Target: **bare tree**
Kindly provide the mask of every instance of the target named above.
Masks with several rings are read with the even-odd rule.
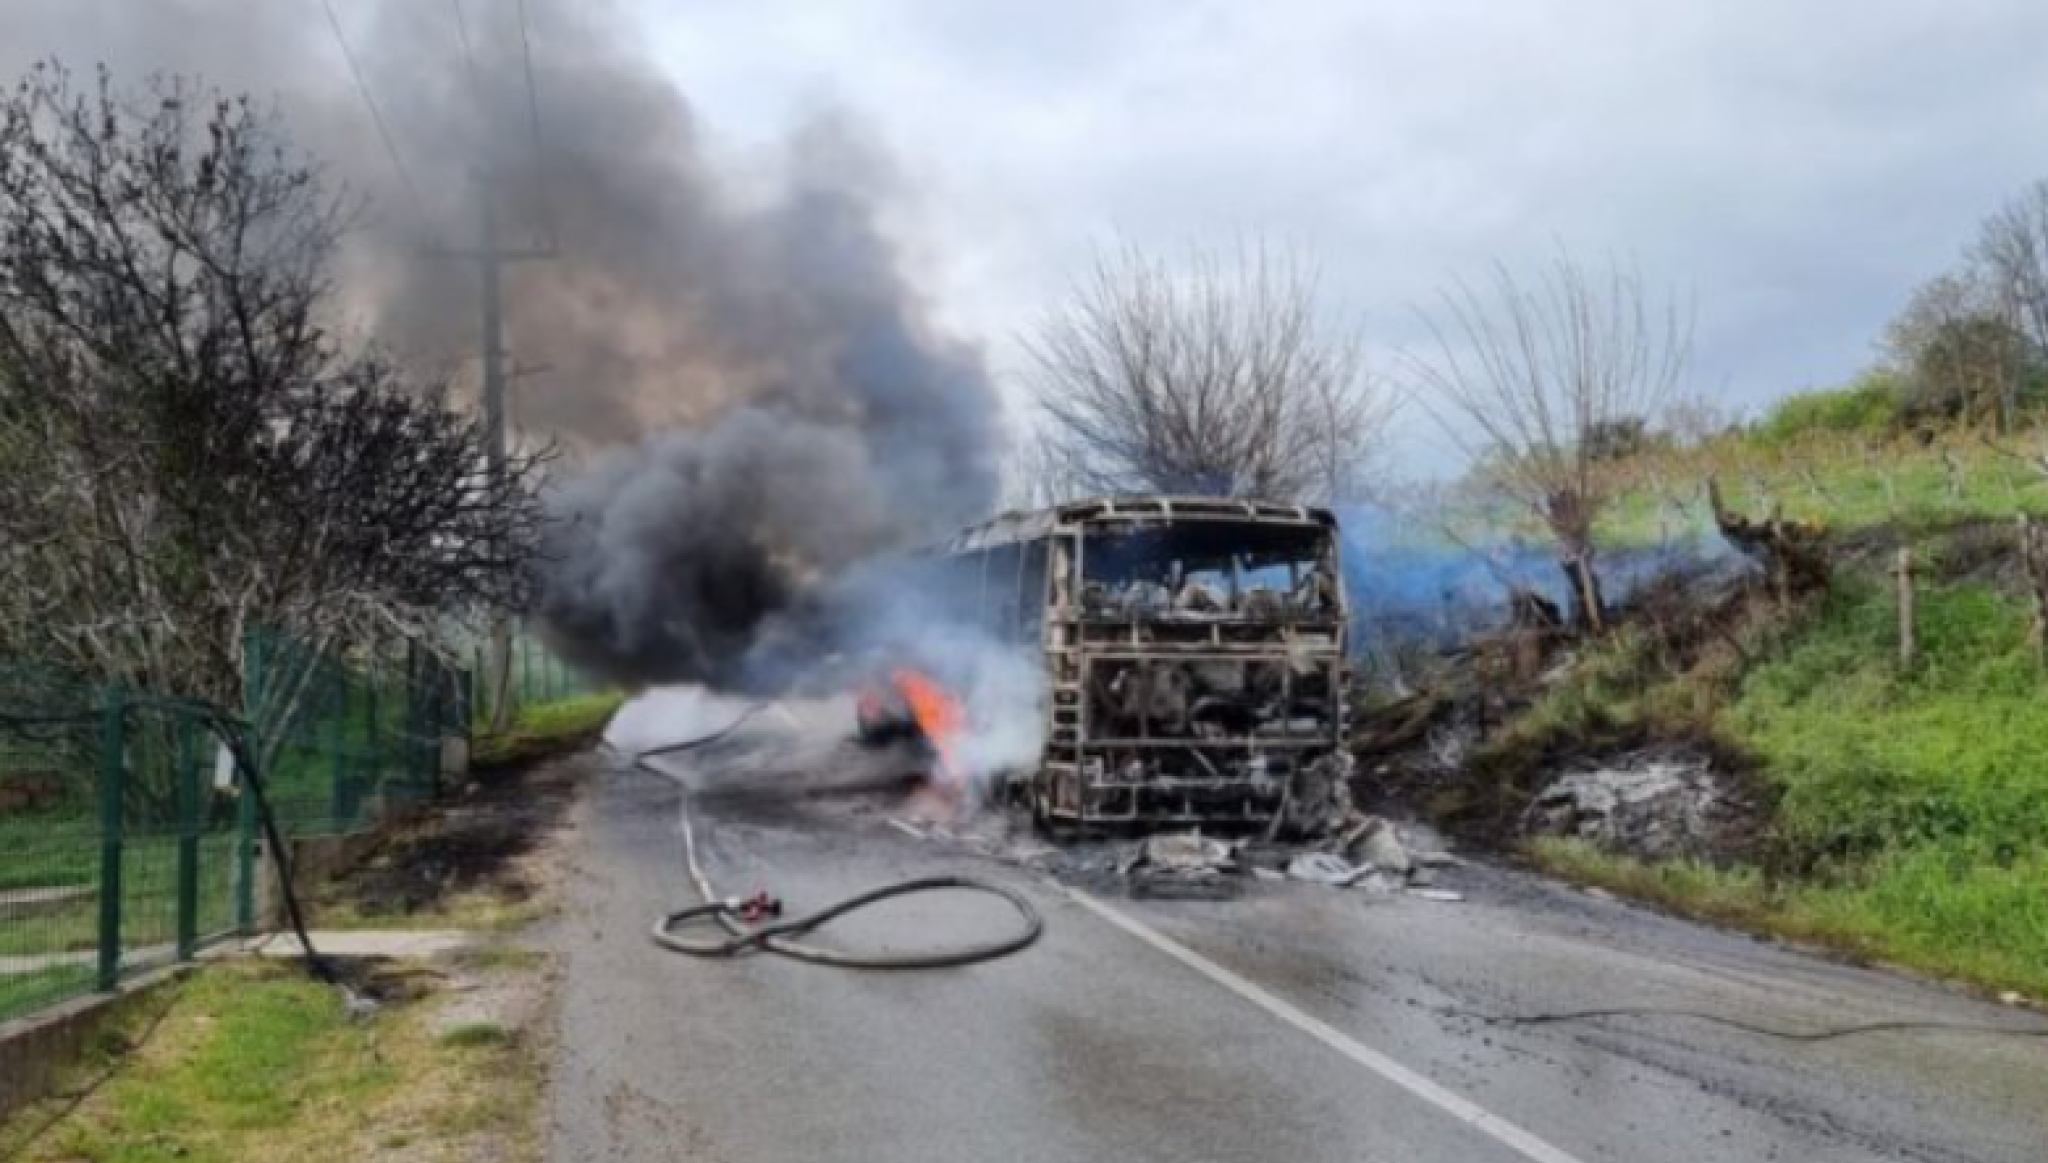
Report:
[[[268,112],[179,80],[159,80],[134,97],[116,94],[104,72],[82,93],[59,66],[40,66],[0,102],[0,647],[131,685],[241,705],[245,692],[243,638],[258,626],[282,631],[317,652],[423,638],[448,616],[523,600],[541,513],[537,492],[543,453],[519,456],[502,476],[486,471],[482,426],[369,350],[344,344],[326,329],[330,266],[350,216],[309,165],[293,156]],[[258,719],[281,729],[296,701],[304,675],[269,675]]]
[[[1603,604],[1594,565],[1594,523],[1620,487],[1621,478],[1594,438],[1624,419],[1654,419],[1687,368],[1691,337],[1690,315],[1672,301],[1653,309],[1636,272],[1618,265],[1593,273],[1562,252],[1532,281],[1497,265],[1487,285],[1461,282],[1441,296],[1438,311],[1422,313],[1433,340],[1433,352],[1411,359],[1425,405],[1447,433],[1502,493],[1537,518],[1555,539],[1580,626],[1597,630],[1603,625]]]
[[[1127,245],[1100,253],[1065,308],[1053,314],[1027,342],[1033,394],[1044,422],[1026,468],[1036,499],[1094,493],[1166,492],[1296,499],[1330,499],[1351,494],[1392,410],[1392,398],[1364,372],[1356,337],[1326,327],[1318,308],[1318,279],[1311,267],[1262,245],[1242,245],[1229,252],[1193,252],[1177,268]]]
[[[2048,351],[2048,180],[2034,182],[1985,220],[1970,254],[1971,262],[1996,289],[1995,298],[2010,313],[2002,315],[2021,331],[2036,350]]]
[[[1979,264],[1935,277],[1918,287],[1900,313],[1887,326],[1880,347],[1888,366],[1905,381],[1907,412],[1923,419],[1989,421],[2008,432],[2015,426],[2023,384],[2041,363],[2025,330],[2024,288],[1991,265]]]
[[[1663,429],[1680,449],[1695,449],[1740,427],[1741,417],[1735,410],[1725,407],[1701,394],[1681,394],[1665,403]]]

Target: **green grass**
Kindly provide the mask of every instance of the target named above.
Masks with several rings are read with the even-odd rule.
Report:
[[[2042,762],[2042,740],[2048,739],[2048,673],[2026,643],[2026,617],[2017,604],[1980,585],[1925,585],[1918,597],[1920,651],[1914,668],[1901,674],[1896,662],[1897,622],[1890,593],[1871,582],[1847,578],[1777,656],[1748,673],[1727,725],[1760,758],[1783,793],[1778,815],[1788,841],[1805,851],[1847,856],[1921,844],[1938,844],[1982,861],[2005,862],[2048,843],[2048,763]]]
[[[2014,602],[1976,584],[1926,586],[1919,595],[1919,657],[1907,672],[1896,665],[1896,611],[1882,586],[1846,581],[1778,656],[1749,672],[1726,725],[1756,757],[1778,792],[1776,840],[1858,925],[1886,933],[1888,954],[1912,963],[1955,969],[1956,965],[2048,966],[2048,772],[2040,742],[2048,737],[2048,672],[2027,644],[2025,615]]]
[[[461,930],[480,933],[502,933],[520,930],[549,915],[553,908],[552,901],[539,895],[510,895],[488,885],[447,895],[428,907],[407,912],[367,910],[352,900],[313,900],[312,907],[317,927],[338,930]]]
[[[1835,533],[1883,527],[1925,531],[1972,520],[2009,519],[2022,513],[2048,514],[2048,480],[2032,468],[1981,443],[1958,440],[1948,446],[1953,474],[1939,447],[1900,444],[1867,451],[1840,441],[1781,449],[1746,446],[1657,454],[1653,460],[1623,469],[1633,480],[1602,515],[1595,533],[1604,547],[1647,545],[1713,533],[1713,520],[1704,494],[1707,477],[1718,479],[1729,507],[1759,517],[1776,504],[1787,518],[1818,523]],[[2036,448],[2043,438],[2030,436],[2013,441],[2015,450]]]
[[[96,820],[82,815],[40,813],[31,815],[0,816],[0,853],[8,854],[0,862],[0,892],[9,889],[90,883],[96,878],[99,858],[99,831]]]
[[[224,1160],[241,1156],[235,1147],[287,1129],[315,1105],[366,1099],[399,1084],[398,1071],[377,1057],[370,1028],[351,1024],[336,991],[281,968],[248,964],[215,969],[160,987],[174,994],[163,1002],[173,1007],[146,1054],[139,1054],[102,1089],[92,1107],[38,1142],[29,1158],[104,1160],[108,1163],[155,1163],[160,1160]]]
[[[123,855],[123,950],[160,949],[166,962],[176,939],[175,840],[154,836],[130,841]],[[0,958],[26,958],[87,954],[98,948],[100,903],[95,892],[40,913],[0,917]],[[48,829],[39,843],[18,831],[5,851],[11,887],[90,887],[97,882],[100,848],[96,829],[61,836]],[[29,973],[0,973],[0,1021],[27,1015],[45,1006],[93,991],[96,986],[92,964],[45,967]],[[197,936],[203,941],[234,927],[234,836],[216,833],[203,837],[200,844]]]
[[[1692,860],[1650,862],[1600,851],[1583,841],[1545,838],[1531,842],[1529,854],[1546,871],[1567,879],[1597,885],[1692,916],[1829,948],[1862,960],[1883,961],[2001,991],[2013,990],[2036,999],[2048,998],[2048,959],[2042,955],[2043,934],[2048,928],[2048,862],[2037,856],[1998,874],[1975,874],[1959,881],[1939,854],[1921,851],[1883,858],[1853,877],[1824,880],[1769,878],[1753,866],[1719,867]]]
[[[162,1016],[158,1026],[129,1015],[68,1071],[73,1086],[106,1079],[67,1114],[60,1098],[32,1106],[0,1125],[0,1157],[27,1161],[91,1160],[107,1163],[228,1163],[286,1158],[314,1163],[376,1157],[528,1159],[537,1154],[533,1117],[539,1086],[538,1060],[510,1033],[443,1038],[432,1028],[430,999],[391,1003],[367,1020],[348,1017],[339,992],[279,964],[244,961],[217,965],[152,990],[146,1008]]]
[[[1504,742],[1513,745],[1564,738],[1577,741],[1635,727],[1650,713],[1646,685],[1655,665],[1651,642],[1633,628],[1623,627],[1606,640],[1583,647],[1577,662],[1561,680],[1543,693],[1508,729]]]
[[[123,944],[130,947],[171,943],[175,938],[176,842],[168,837],[130,840],[123,853]],[[98,935],[98,902],[96,893],[39,915],[0,917],[0,956],[19,956],[95,949]],[[7,849],[11,887],[90,887],[98,882],[100,850],[97,830],[61,840]],[[235,842],[233,834],[212,833],[201,838],[199,852],[198,934],[222,932],[232,924]]]
[[[510,1045],[514,1039],[513,1033],[495,1022],[470,1022],[450,1028],[439,1036],[440,1045],[455,1048],[497,1048]]]
[[[1722,698],[1721,683],[1696,675],[1675,675],[1653,637],[1639,628],[1623,626],[1603,640],[1580,644],[1574,665],[1539,694],[1534,702],[1480,742],[1463,768],[1464,779],[1444,784],[1424,806],[1426,811],[1453,824],[1475,825],[1491,833],[1507,828],[1521,814],[1539,782],[1554,774],[1561,757],[1637,746],[1657,739],[1710,739],[1713,717]]]
[[[1685,861],[1651,864],[1600,854],[1582,845],[1542,841],[1533,852],[1545,867],[1693,913],[1821,943],[1985,985],[2048,996],[2048,766],[2040,746],[2048,736],[2048,673],[2026,642],[2026,619],[2018,604],[1979,584],[1929,584],[1919,591],[1919,657],[1908,671],[1898,667],[1896,609],[1886,586],[1852,575],[1745,673],[1714,727],[1719,738],[1752,758],[1776,806],[1758,858],[1765,866],[1716,867]],[[1643,715],[1668,683],[1629,684],[1603,677],[1600,659],[1629,657],[1620,643],[1595,654],[1587,673],[1553,692],[1514,730],[1586,736],[1596,725]]]
[[[1982,584],[1942,580],[1939,552],[1953,530],[2048,513],[2048,477],[2018,456],[2048,451],[2048,427],[1989,442],[1968,432],[1942,432],[1927,443],[1827,431],[1774,440],[1739,436],[1612,465],[1618,491],[1595,532],[1603,549],[1716,539],[1704,485],[1714,478],[1731,508],[1757,518],[1775,510],[1838,535],[1894,530],[1930,564],[1919,587],[1918,661],[1901,673],[1890,579],[1843,554],[1836,589],[1815,608],[1786,615],[1750,610],[1730,641],[1709,640],[1676,661],[1631,629],[1583,649],[1576,667],[1474,753],[1466,781],[1447,785],[1429,807],[1451,821],[1511,825],[1537,783],[1571,753],[1673,738],[1703,741],[1754,768],[1770,817],[1750,867],[1633,863],[1576,846],[1538,845],[1537,856],[1550,866],[1698,913],[1823,942],[1980,983],[2048,995],[2048,748],[2048,674],[2027,643],[2027,613],[2019,600]],[[1495,514],[1476,541],[1535,531]],[[1889,543],[1890,533],[1856,539],[1864,548]]]
[[[501,734],[479,736],[472,759],[474,766],[488,768],[544,758],[580,747],[595,738],[624,700],[619,692],[600,692],[548,703],[519,706],[510,729]]]
[[[92,992],[95,987],[95,971],[92,965],[67,965],[23,974],[0,974],[0,1022],[31,1014],[47,1006]]]

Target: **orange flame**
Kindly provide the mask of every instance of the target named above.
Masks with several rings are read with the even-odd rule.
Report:
[[[957,792],[964,785],[966,774],[959,764],[958,750],[959,738],[966,724],[963,706],[935,680],[915,669],[899,668],[892,672],[892,679],[904,698],[917,725],[939,756],[939,782],[950,791]]]

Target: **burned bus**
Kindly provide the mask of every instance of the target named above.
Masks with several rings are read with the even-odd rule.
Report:
[[[962,532],[937,549],[957,592],[970,593],[976,623],[1041,661],[1045,678],[1043,749],[1036,769],[1009,773],[1007,786],[1047,828],[1191,825],[1262,827],[1322,796],[1345,779],[1346,605],[1334,518],[1322,509],[1221,498],[1148,497],[1087,500],[1000,517]]]

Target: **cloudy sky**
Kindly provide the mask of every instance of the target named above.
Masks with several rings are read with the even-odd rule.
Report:
[[[1699,315],[1695,388],[1752,409],[1780,392],[1841,381],[1869,359],[1874,335],[1913,284],[1953,261],[1980,217],[2023,183],[2048,174],[2048,5],[2031,0],[1649,3],[1632,0],[1297,0],[1276,3],[872,0],[826,4],[667,3],[649,7],[654,49],[684,83],[717,139],[743,149],[820,106],[845,109],[885,143],[905,178],[902,214],[955,325],[994,343],[999,368],[1014,368],[1014,338],[1059,292],[1092,244],[1116,231],[1163,248],[1245,232],[1285,239],[1320,259],[1334,307],[1361,317],[1374,343],[1391,348],[1414,341],[1413,308],[1462,271],[1539,258],[1560,242],[1580,253],[1632,256],[1647,277],[1695,296]]]
[[[2048,175],[2048,4],[2035,0],[1740,0],[1685,4],[1619,0],[1092,0],[753,0],[579,0],[578,13],[638,24],[628,44],[654,58],[695,105],[700,142],[731,172],[771,163],[796,128],[824,117],[877,144],[894,176],[882,204],[943,321],[987,346],[1006,390],[1014,394],[1018,336],[1055,303],[1092,247],[1119,233],[1160,250],[1257,235],[1296,247],[1320,262],[1332,313],[1361,321],[1382,365],[1418,338],[1414,311],[1458,275],[1541,259],[1561,245],[1588,257],[1620,256],[1698,304],[1694,390],[1749,410],[1788,390],[1839,382],[1870,360],[1874,336],[1913,286],[1953,262],[1980,218],[2026,182]],[[318,0],[0,0],[0,63],[52,52],[113,58],[117,65],[197,69],[230,86],[319,88],[358,144],[372,139]],[[419,91],[459,89],[453,6],[416,0],[417,25],[372,41],[380,0],[332,0],[422,181],[466,199],[465,163],[415,130]],[[462,0],[484,55],[516,46],[516,0]],[[365,149],[360,168],[383,168],[381,153]],[[348,176],[373,190],[389,173]],[[1410,409],[1417,449],[1428,425]]]

